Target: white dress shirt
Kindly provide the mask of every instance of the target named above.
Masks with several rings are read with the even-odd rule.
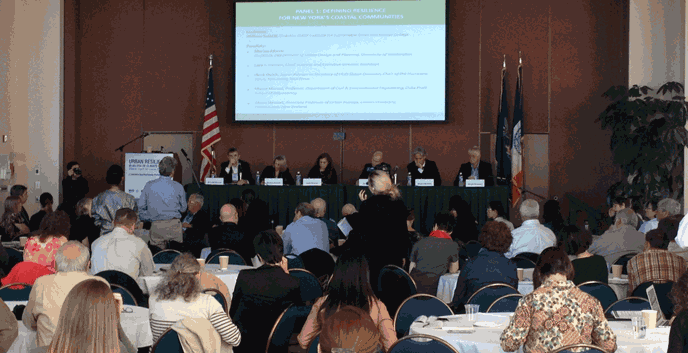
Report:
[[[556,245],[556,237],[552,231],[541,224],[537,219],[524,221],[522,225],[512,231],[513,240],[509,251],[505,253],[505,257],[512,258],[520,253],[527,252],[539,254],[546,248]]]
[[[684,216],[682,220],[680,222],[677,236],[675,239],[675,241],[680,247],[684,248],[688,247],[688,217]]]
[[[639,231],[645,234],[646,234],[651,230],[657,229],[658,227],[658,220],[657,218],[653,218],[653,219],[646,222],[645,222],[640,226]]]
[[[109,270],[116,270],[127,274],[136,280],[140,276],[152,275],[155,267],[150,249],[142,239],[134,235],[130,234],[124,229],[120,227],[116,227],[111,233],[99,237],[92,245],[91,270],[91,274],[96,274],[102,271]]]

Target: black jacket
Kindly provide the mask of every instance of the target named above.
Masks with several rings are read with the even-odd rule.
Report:
[[[392,167],[387,163],[383,162],[375,166],[372,166],[372,162],[365,165],[359,177],[359,179],[367,179],[372,172],[376,170],[386,171],[389,174],[391,174]]]
[[[419,172],[418,168],[414,162],[409,163],[407,166],[407,172],[411,172],[413,185],[415,185],[415,179],[434,179],[434,186],[441,186],[441,177],[437,166],[434,161],[426,160],[425,165],[423,169],[423,173]]]
[[[308,178],[322,178],[322,185],[330,185],[337,184],[337,173],[333,167],[329,169],[329,172],[326,170],[325,174],[320,172],[319,166],[315,166],[311,168],[308,174]]]
[[[494,183],[494,181],[491,163],[480,161],[478,167],[478,171],[479,179],[485,179],[485,186],[492,186]],[[472,169],[471,162],[462,164],[456,177],[454,181],[454,186],[459,186],[459,176],[463,175],[464,183],[471,175]]]
[[[238,165],[238,170],[241,174],[241,179],[248,181],[250,185],[255,185],[255,175],[252,174],[251,168],[249,163],[240,159]],[[224,184],[232,184],[232,176],[230,168],[230,173],[227,173],[226,169],[229,165],[229,161],[225,161],[220,166],[220,172],[219,177],[224,178]]]
[[[210,246],[213,250],[226,248],[233,250],[240,254],[247,264],[251,264],[251,258],[255,255],[255,251],[253,249],[253,238],[247,236],[242,232],[237,224],[229,222],[220,225],[211,229],[208,235]]]
[[[290,172],[288,168],[283,172],[279,172],[278,178],[282,178],[283,180],[284,185],[295,185],[295,181]],[[266,178],[274,178],[275,176],[275,170],[273,166],[267,166],[263,171],[261,175],[261,181],[265,179]]]

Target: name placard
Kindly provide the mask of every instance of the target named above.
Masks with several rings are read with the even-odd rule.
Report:
[[[284,182],[282,178],[265,178],[264,181],[266,186],[283,186]]]
[[[303,186],[321,186],[322,184],[322,179],[318,178],[306,178],[304,179],[303,180]]]
[[[484,187],[485,185],[485,180],[483,179],[473,179],[475,180],[470,179],[468,180],[466,180],[466,187]]]
[[[358,182],[358,186],[366,186],[367,188],[368,184],[368,179],[359,179]]]
[[[205,180],[205,184],[208,185],[223,185],[224,183],[224,178],[215,178],[207,177]]]
[[[434,186],[434,179],[416,179],[415,182],[415,186],[420,187],[430,187]]]

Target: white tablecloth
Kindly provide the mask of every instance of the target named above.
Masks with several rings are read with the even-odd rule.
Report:
[[[413,323],[410,330],[410,334],[426,334],[442,338],[463,353],[496,352],[505,352],[501,349],[500,342],[500,337],[502,332],[506,326],[494,328],[475,327],[475,332],[471,333],[448,333],[442,329],[424,328],[422,323]],[[660,328],[649,331],[647,337],[642,339],[637,339],[633,338],[631,321],[610,321],[609,324],[613,331],[617,336],[617,353],[636,353],[645,352],[652,353],[667,352],[668,346],[669,328]],[[502,319],[510,314],[478,314],[477,321],[496,321],[492,318],[498,318]],[[461,326],[464,326],[464,316],[460,314]],[[521,348],[518,352],[522,352]]]
[[[149,311],[147,308],[125,305],[125,307],[134,311],[130,313],[125,312],[121,313],[120,317],[122,327],[128,339],[138,348],[152,346],[153,342],[153,338],[150,326],[149,317]],[[37,333],[31,330],[24,325],[22,321],[18,321],[19,327],[18,336],[8,351],[8,353],[25,353],[36,347]],[[19,304],[25,305],[27,302],[6,302],[10,309]]]
[[[205,270],[215,275],[223,282],[227,285],[230,294],[234,292],[235,287],[239,272],[244,269],[252,269],[252,266],[238,265],[228,265],[227,270],[221,270],[219,264],[205,264]],[[145,294],[148,294],[162,281],[163,273],[159,271],[163,268],[169,268],[169,264],[162,265],[160,264],[156,264],[156,273],[152,276],[145,276],[139,277],[137,282]]]

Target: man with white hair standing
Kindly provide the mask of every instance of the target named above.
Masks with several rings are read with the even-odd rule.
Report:
[[[161,176],[157,179],[147,182],[143,189],[138,203],[139,213],[139,217],[141,221],[152,222],[150,232],[150,244],[166,250],[170,241],[183,242],[182,227],[181,221],[182,213],[187,210],[187,203],[184,189],[181,184],[173,180],[175,169],[177,165],[177,161],[173,158],[168,156],[163,158],[159,163],[159,172]]]
[[[23,324],[31,330],[37,331],[37,347],[42,347],[50,344],[56,328],[62,307],[67,295],[76,285],[85,280],[94,279],[107,283],[102,277],[88,275],[87,272],[90,266],[89,251],[80,241],[69,241],[60,247],[56,254],[55,258],[57,274],[41,276],[35,282],[31,290],[30,296],[22,317]]]
[[[315,218],[316,218],[324,222],[327,227],[328,235],[330,244],[330,248],[334,246],[338,245],[338,239],[342,238],[342,235],[336,223],[331,219],[326,218],[325,216],[327,208],[327,204],[325,200],[321,198],[317,198],[311,201],[311,203],[315,211]]]
[[[594,240],[588,251],[591,254],[603,256],[608,264],[612,264],[616,259],[623,255],[630,253],[638,253],[643,251],[645,243],[645,235],[634,228],[633,222],[637,219],[635,212],[628,207],[616,212],[614,225],[608,230],[604,232],[601,236]]]
[[[520,215],[524,221],[521,226],[512,231],[513,240],[508,252],[505,253],[505,257],[512,258],[520,253],[526,252],[540,254],[546,247],[556,246],[556,237],[552,231],[539,222],[539,205],[535,200],[527,199],[522,202],[519,208]]]

